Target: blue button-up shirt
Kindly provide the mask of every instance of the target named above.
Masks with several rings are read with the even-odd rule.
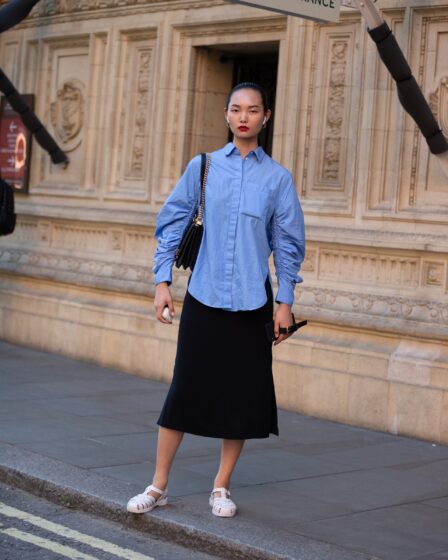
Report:
[[[275,301],[293,305],[295,284],[304,281],[298,274],[305,255],[304,217],[291,173],[268,156],[260,146],[242,159],[237,147],[231,142],[223,148],[211,153],[211,162],[206,187],[203,238],[195,266],[189,282],[188,290],[192,296],[206,305],[232,311],[257,309],[267,302],[265,286],[267,275],[272,288],[272,281],[269,269],[269,257],[273,251],[278,287]],[[197,155],[190,161],[184,173],[162,207],[157,219],[155,234],[158,244],[154,257],[155,284],[165,281],[171,284],[175,253],[185,230],[193,218],[200,200],[200,178],[201,156]]]

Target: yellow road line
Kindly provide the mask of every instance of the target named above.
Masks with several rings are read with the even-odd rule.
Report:
[[[0,530],[0,533],[5,534],[16,539],[33,544],[34,545],[49,550],[72,560],[98,560],[98,559],[90,555],[80,552],[73,548],[58,543],[45,538],[21,531],[15,528],[10,528],[8,529]]]
[[[47,520],[26,512],[17,509],[0,502],[0,515],[2,515],[22,520],[45,530],[77,541],[97,549],[114,555],[127,560],[155,560],[154,558],[119,546],[95,537],[81,533],[77,531],[56,523]]]

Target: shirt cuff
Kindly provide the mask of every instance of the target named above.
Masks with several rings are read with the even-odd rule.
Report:
[[[172,282],[172,265],[167,264],[163,266],[154,274],[154,281],[155,285],[157,285],[162,282],[167,282],[170,286]]]
[[[278,284],[278,288],[277,295],[275,299],[276,303],[285,303],[292,306],[294,302],[294,289],[295,285],[288,282],[279,280]]]

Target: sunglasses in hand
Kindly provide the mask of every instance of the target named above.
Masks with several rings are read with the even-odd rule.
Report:
[[[292,317],[293,323],[287,327],[279,327],[279,334],[291,334],[293,333],[303,326],[307,324],[307,320],[303,320],[298,322],[295,321],[294,313],[291,313]],[[267,337],[270,342],[276,341],[278,337],[275,337],[274,326],[276,321],[273,320],[265,324],[265,328]]]

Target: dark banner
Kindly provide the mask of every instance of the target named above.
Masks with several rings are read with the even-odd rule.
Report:
[[[0,176],[13,186],[14,190],[19,192],[28,193],[29,171],[31,148],[31,134],[24,125],[18,113],[12,109],[10,103],[3,96],[0,105]],[[23,95],[23,97],[32,110],[34,107],[34,94],[29,95]]]

